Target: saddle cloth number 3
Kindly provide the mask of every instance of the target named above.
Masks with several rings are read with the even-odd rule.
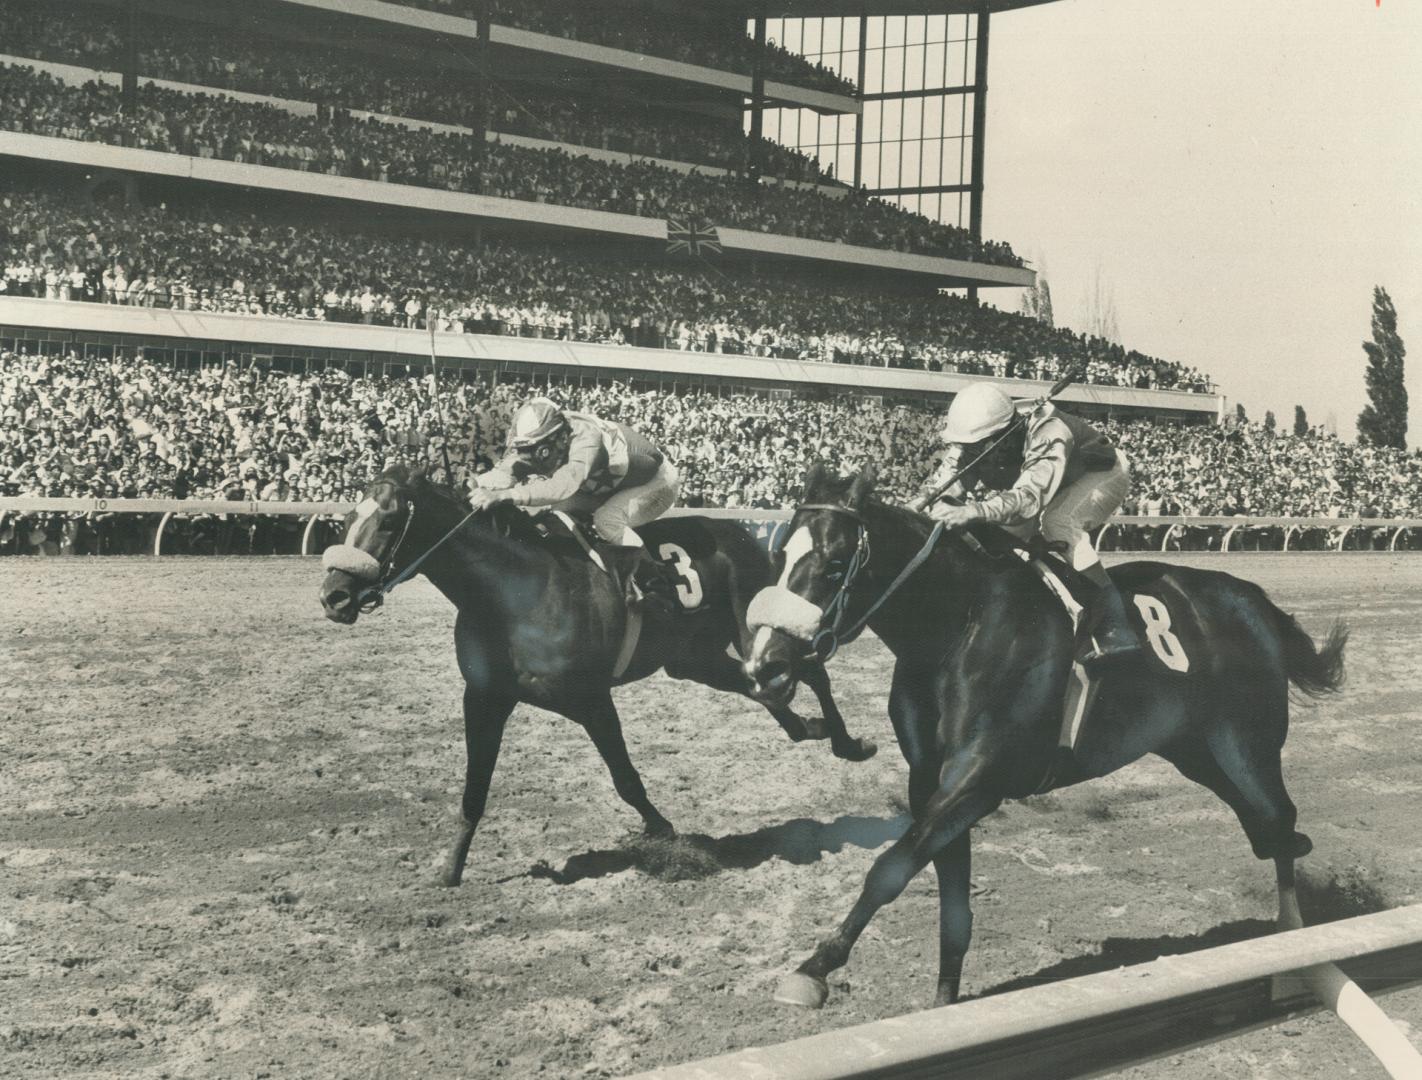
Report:
[[[1151,647],[1163,664],[1171,670],[1182,673],[1189,672],[1190,662],[1179,639],[1172,631],[1169,611],[1159,599],[1151,595],[1136,594],[1132,598],[1143,620],[1147,639]]]
[[[677,592],[679,601],[683,607],[689,610],[700,606],[704,597],[699,575],[693,566],[691,558],[685,549],[675,543],[662,543],[657,550],[661,561],[672,563],[677,575]]]

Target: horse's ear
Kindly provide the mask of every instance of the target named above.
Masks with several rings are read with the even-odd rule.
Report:
[[[817,493],[822,490],[829,475],[829,471],[823,461],[816,461],[807,472],[802,489],[800,499],[800,503],[809,503],[814,501]]]
[[[847,499],[848,504],[852,507],[857,508],[861,507],[873,490],[877,480],[877,469],[872,461],[863,467],[855,476],[851,484]]]
[[[427,479],[428,467],[423,463],[411,468],[408,475],[409,483],[413,485],[421,482]]]

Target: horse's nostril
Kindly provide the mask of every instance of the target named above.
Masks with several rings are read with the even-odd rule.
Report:
[[[347,591],[339,589],[335,589],[326,593],[324,600],[326,606],[334,610],[338,610],[346,606],[350,599],[350,595]]]
[[[768,686],[782,681],[790,675],[790,665],[782,660],[774,660],[762,665],[758,673],[757,681],[763,686]]]

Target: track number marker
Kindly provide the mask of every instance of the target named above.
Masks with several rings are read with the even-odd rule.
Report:
[[[657,548],[660,559],[672,563],[677,573],[678,579],[677,588],[678,598],[683,607],[689,610],[700,606],[704,597],[699,575],[693,566],[691,558],[684,548],[674,543],[664,543]]]
[[[1144,622],[1148,642],[1165,667],[1177,672],[1184,673],[1189,672],[1190,662],[1178,637],[1172,632],[1169,610],[1154,596],[1137,594],[1132,597]]]

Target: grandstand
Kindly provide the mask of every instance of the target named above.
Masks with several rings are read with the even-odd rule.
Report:
[[[968,381],[988,377],[1031,397],[1078,363],[1086,375],[1063,399],[1094,418],[1213,425],[1224,402],[1203,374],[993,307],[984,297],[1034,281],[1007,239],[981,236],[988,28],[992,15],[1023,2],[834,4],[647,1],[501,3],[496,0],[264,0],[238,6],[204,0],[0,0],[0,199],[0,396],[6,495],[346,499],[390,458],[431,458],[442,440],[424,376],[439,365],[460,476],[486,462],[516,396],[546,390],[640,419],[671,445],[693,505],[780,506],[810,459],[891,461],[890,490],[908,491],[927,468],[937,413]]]

